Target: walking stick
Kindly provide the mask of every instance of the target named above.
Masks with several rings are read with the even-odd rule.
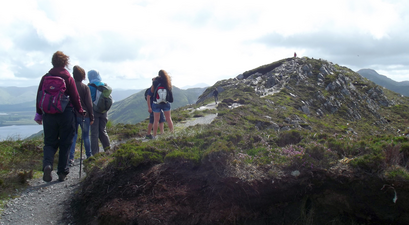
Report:
[[[83,140],[83,136],[82,134],[81,141],[80,156],[80,163],[79,178],[81,178],[82,162],[82,156]],[[84,127],[85,117],[86,112],[85,109],[82,115],[82,125],[81,127],[83,132]]]

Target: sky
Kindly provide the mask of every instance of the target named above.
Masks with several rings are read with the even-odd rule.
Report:
[[[409,0],[287,0],[283,1],[259,0],[243,1],[231,0],[41,0],[0,1],[0,87],[15,86],[21,87],[37,86],[42,76],[52,68],[51,61],[52,55],[57,51],[61,51],[70,57],[69,72],[75,64],[87,70],[98,70],[103,80],[115,89],[143,89],[151,85],[151,78],[156,76],[161,68],[166,70],[171,77],[173,86],[181,88],[201,83],[213,85],[220,80],[232,78],[248,70],[292,56],[296,52],[299,57],[320,58],[356,71],[369,68],[396,81],[409,81]]]

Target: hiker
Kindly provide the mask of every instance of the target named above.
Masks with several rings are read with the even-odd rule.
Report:
[[[75,117],[74,108],[78,113],[83,113],[80,100],[74,80],[66,68],[68,68],[69,62],[69,57],[59,50],[52,55],[52,63],[53,67],[47,74],[43,76],[40,82],[37,94],[36,115],[34,120],[39,124],[43,126],[44,137],[43,158],[43,179],[46,183],[52,181],[52,173],[55,154],[59,148],[58,170],[57,171],[59,181],[64,181],[69,171],[68,161],[69,153],[75,133]],[[40,101],[47,97],[46,88],[54,89],[58,89],[66,95],[66,104],[63,101],[59,106],[66,105],[61,107],[62,112],[55,112],[50,110],[45,104],[54,104],[49,101]],[[60,82],[61,87],[56,85],[56,81]]]
[[[294,52],[294,58],[298,57],[297,56],[296,52]]]
[[[108,121],[107,111],[103,113],[97,112],[95,109],[95,102],[94,104],[94,111],[93,109],[94,117],[94,122],[91,126],[91,154],[94,155],[99,153],[99,145],[98,140],[100,140],[102,144],[104,151],[110,150],[110,142],[109,137],[106,130],[106,125]],[[90,90],[92,100],[94,103],[96,99],[97,88],[94,86],[101,86],[106,85],[101,81],[101,77],[98,71],[94,70],[90,70],[88,73],[88,78],[90,83],[88,86]]]
[[[87,158],[91,157],[90,139],[89,136],[90,125],[92,125],[94,121],[93,105],[92,102],[90,90],[86,84],[81,82],[86,79],[86,75],[84,69],[77,65],[73,67],[73,75],[78,93],[80,97],[82,107],[85,111],[85,115],[80,113],[76,112],[76,132],[74,136],[73,141],[70,152],[69,158],[69,162],[70,166],[74,166],[74,157],[76,142],[78,134],[78,125],[80,125],[82,132],[82,138],[84,145]]]
[[[218,98],[218,91],[216,87],[213,92],[213,95],[215,99],[215,104],[217,104]]]
[[[154,119],[154,115],[151,108],[153,101],[151,89],[152,88],[148,88],[145,92],[145,99],[147,100],[148,110],[149,114],[150,112],[148,128],[146,139],[153,139],[153,137],[151,133],[153,127]],[[161,110],[160,115],[159,124],[160,134],[162,135],[164,132],[164,122],[166,122],[166,120],[163,112]],[[151,79],[154,80],[155,78]]]
[[[171,78],[166,71],[162,70],[160,70],[157,77],[152,80],[152,84],[151,91],[153,94],[153,103],[149,109],[147,110],[151,113],[152,111],[154,115],[153,132],[153,139],[156,138],[157,130],[159,123],[161,110],[164,114],[168,125],[171,132],[175,131],[174,130],[173,127],[173,123],[171,117],[171,107],[170,102],[164,102],[158,103],[158,100],[156,99],[157,95],[158,88],[162,87],[162,88],[171,93],[172,88],[171,79]],[[172,103],[173,101],[173,96],[171,101]]]

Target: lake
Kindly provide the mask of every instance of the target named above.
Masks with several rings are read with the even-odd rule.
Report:
[[[6,126],[0,127],[0,141],[2,141],[10,138],[14,140],[19,139],[23,139],[28,137],[44,129],[42,125],[14,125],[12,126]]]

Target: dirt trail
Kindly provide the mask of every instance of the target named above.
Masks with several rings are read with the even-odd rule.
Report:
[[[72,217],[70,212],[69,203],[72,195],[79,186],[80,179],[79,176],[79,159],[76,159],[74,167],[70,167],[70,172],[67,177],[68,179],[63,182],[58,182],[58,176],[55,169],[52,173],[53,179],[50,183],[43,182],[42,178],[31,180],[29,182],[29,187],[21,192],[19,197],[8,202],[5,206],[0,219],[0,224],[21,225],[45,225],[49,224],[58,225],[65,225],[71,223]],[[82,170],[81,177],[84,178],[85,174]]]

